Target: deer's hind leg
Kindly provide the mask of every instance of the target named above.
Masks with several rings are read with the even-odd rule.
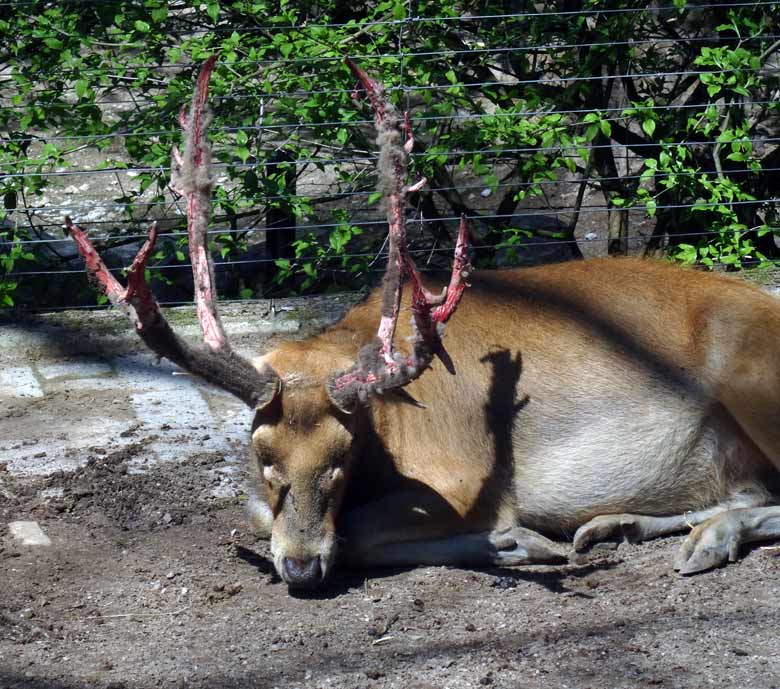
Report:
[[[682,545],[675,559],[674,568],[682,574],[690,574],[703,571],[737,559],[740,546],[747,543],[778,538],[780,537],[780,506],[761,507],[730,510],[717,515],[696,526]]]
[[[754,299],[747,303],[734,303],[717,309],[717,316],[709,319],[706,326],[706,350],[710,353],[706,372],[717,397],[745,434],[773,466],[776,473],[780,471],[780,337],[780,304],[776,298],[753,295]],[[697,573],[736,559],[741,544],[780,537],[780,506],[741,505],[711,516],[697,525],[684,542],[675,560],[675,569],[684,574]]]
[[[715,314],[706,319],[701,346],[706,358],[704,365],[706,385],[751,441],[780,473],[780,300],[764,294],[753,293],[751,302],[714,305]]]
[[[608,541],[625,541],[636,543],[662,536],[684,531],[736,510],[746,510],[766,504],[768,496],[760,487],[756,486],[740,492],[728,499],[710,508],[687,512],[678,515],[660,516],[633,514],[617,514],[597,516],[578,528],[574,536],[573,543],[575,551],[582,552],[587,550],[596,543]]]

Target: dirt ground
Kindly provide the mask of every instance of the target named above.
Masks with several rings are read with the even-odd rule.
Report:
[[[144,688],[151,687],[359,689],[390,687],[407,689],[516,688],[621,688],[780,687],[779,587],[780,548],[754,547],[736,564],[687,579],[676,575],[670,565],[681,536],[639,545],[602,546],[577,562],[563,566],[478,571],[443,567],[341,573],[317,596],[292,595],[273,573],[266,543],[248,535],[243,517],[243,495],[218,489],[228,469],[225,446],[234,448],[240,459],[241,441],[221,445],[212,429],[138,423],[126,409],[127,389],[106,384],[98,389],[48,389],[43,397],[5,402],[0,409],[0,429],[19,438],[40,436],[52,424],[63,424],[62,454],[71,464],[42,475],[25,475],[0,457],[0,530],[5,536],[8,521],[36,520],[53,542],[50,547],[21,546],[6,536],[0,543],[0,689]],[[75,428],[92,409],[109,410],[113,425],[97,443],[68,445],[68,425]],[[188,448],[177,461],[151,461],[166,443]],[[196,434],[200,450],[187,444]]]

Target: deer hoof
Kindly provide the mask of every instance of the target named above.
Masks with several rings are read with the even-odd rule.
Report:
[[[727,512],[715,516],[695,527],[684,541],[677,554],[674,561],[674,569],[684,575],[702,572],[737,560],[740,546],[743,541],[744,524],[738,515]]]
[[[607,541],[621,541],[636,542],[642,539],[643,532],[640,522],[642,516],[627,514],[597,516],[577,529],[573,542],[575,552],[583,552],[589,549],[594,544]]]
[[[533,564],[556,564],[569,562],[562,546],[533,531],[520,527],[515,527],[504,530],[492,532],[489,538],[494,551],[492,557],[494,564],[498,566],[511,566]]]

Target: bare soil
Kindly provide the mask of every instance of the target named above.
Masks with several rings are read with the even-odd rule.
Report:
[[[22,547],[6,537],[0,543],[0,689],[143,689],[154,687],[350,689],[573,688],[623,688],[780,687],[779,589],[780,549],[760,546],[744,552],[740,563],[687,579],[676,575],[670,565],[681,536],[638,545],[605,545],[566,566],[487,570],[436,567],[339,573],[319,595],[293,596],[274,574],[266,544],[246,532],[241,496],[220,496],[212,488],[225,458],[203,439],[203,452],[187,452],[180,462],[151,462],[151,445],[179,440],[180,429],[134,424],[121,401],[126,392],[120,389],[56,394],[0,407],[1,426],[23,437],[38,438],[47,423],[79,424],[79,410],[97,406],[124,428],[121,444],[101,436],[74,458],[75,471],[24,477],[0,463],[0,533],[11,520],[36,520],[53,541],[51,547]],[[150,460],[145,474],[132,469]]]
[[[244,533],[240,500],[215,500],[204,492],[210,476],[204,470],[222,458],[206,453],[138,475],[127,473],[129,456],[144,452],[146,437],[124,449],[95,459],[66,477],[63,496],[43,501],[37,496],[59,477],[25,481],[5,479],[11,497],[0,507],[0,520],[37,519],[53,540],[51,548],[23,548],[5,541],[0,554],[0,687],[105,687],[479,687],[780,687],[780,649],[777,636],[779,550],[755,548],[738,564],[692,578],[676,577],[669,565],[679,538],[598,551],[582,562],[561,567],[479,571],[429,567],[403,571],[342,572],[319,596],[293,597],[273,573],[266,544]]]

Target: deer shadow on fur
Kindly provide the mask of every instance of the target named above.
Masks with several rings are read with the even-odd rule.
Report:
[[[466,522],[471,522],[476,518],[491,523],[496,523],[500,506],[499,496],[505,493],[505,487],[513,482],[515,474],[515,462],[512,439],[517,418],[530,400],[527,395],[517,401],[517,389],[522,373],[522,355],[519,351],[514,355],[507,349],[494,349],[481,358],[479,362],[489,364],[492,369],[488,400],[485,405],[485,421],[489,433],[493,440],[494,461],[490,472],[480,489],[478,496],[469,512],[465,517]]]

